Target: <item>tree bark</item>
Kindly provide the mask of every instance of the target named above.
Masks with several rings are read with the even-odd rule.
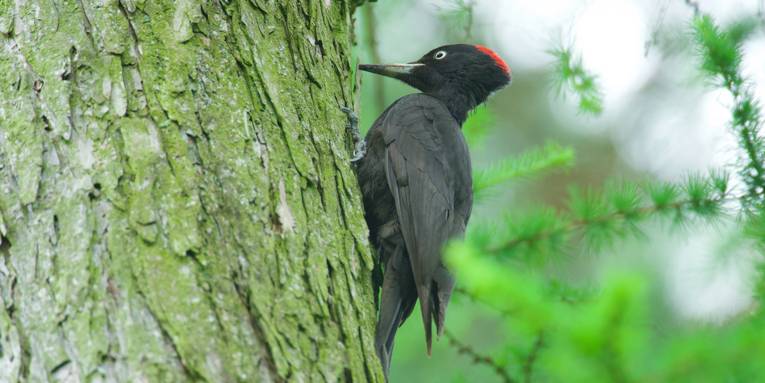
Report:
[[[232,382],[237,381],[382,381],[373,343],[375,312],[370,276],[373,265],[356,180],[349,163],[350,144],[340,106],[352,104],[352,72],[349,60],[352,6],[347,0],[0,0],[0,295],[0,381]]]

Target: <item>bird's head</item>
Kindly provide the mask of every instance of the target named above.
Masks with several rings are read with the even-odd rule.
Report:
[[[457,97],[467,103],[465,112],[480,104],[493,92],[509,84],[511,77],[511,68],[493,50],[480,45],[455,44],[442,46],[432,50],[414,62],[403,64],[371,65],[360,65],[360,69],[366,71],[398,79],[416,88],[425,93],[433,95],[443,100]]]

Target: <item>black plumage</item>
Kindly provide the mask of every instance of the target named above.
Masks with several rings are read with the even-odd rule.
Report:
[[[436,48],[414,63],[386,65],[362,65],[360,69],[400,79],[423,92],[402,97],[385,110],[370,129],[366,137],[367,152],[358,164],[357,173],[362,191],[371,240],[377,249],[383,274],[381,283],[380,310],[376,332],[376,349],[386,374],[389,368],[394,337],[398,328],[410,315],[416,302],[420,300],[428,354],[431,350],[433,322],[440,336],[443,330],[446,309],[454,284],[454,279],[442,262],[441,251],[447,241],[464,233],[472,207],[472,181],[470,155],[460,128],[468,112],[487,98],[490,93],[506,85],[510,79],[509,67],[492,51],[480,46],[460,44]]]

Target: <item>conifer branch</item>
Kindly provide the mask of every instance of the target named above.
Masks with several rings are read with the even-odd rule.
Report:
[[[548,51],[555,59],[555,71],[553,79],[558,90],[559,95],[565,95],[565,90],[572,93],[579,99],[578,107],[581,112],[596,115],[600,114],[603,109],[603,104],[602,95],[599,89],[596,76],[586,71],[583,65],[580,57],[574,54],[571,48],[559,47]]]
[[[709,178],[691,177],[685,185],[662,184],[640,188],[636,185],[624,184],[618,187],[613,187],[602,194],[573,192],[570,200],[568,212],[554,212],[548,209],[525,217],[508,219],[508,229],[504,236],[500,235],[500,240],[479,233],[467,241],[474,241],[485,253],[503,254],[518,250],[522,245],[529,249],[549,247],[557,250],[578,232],[589,245],[598,245],[598,241],[608,241],[630,231],[639,232],[636,225],[644,219],[661,214],[674,213],[676,221],[682,223],[686,214],[692,213],[699,217],[715,217],[724,214],[723,205],[739,198],[729,194],[727,175],[716,175]]]
[[[694,31],[702,62],[702,69],[710,76],[719,80],[719,86],[729,91],[734,99],[731,128],[738,135],[740,148],[745,152],[746,159],[739,172],[747,186],[747,194],[743,199],[746,207],[765,207],[765,140],[761,133],[761,109],[741,72],[742,51],[741,44],[753,28],[746,24],[736,24],[727,30],[721,30],[709,15],[695,17]]]
[[[555,144],[548,144],[540,149],[533,149],[514,157],[509,157],[475,172],[473,178],[473,191],[475,195],[479,197],[489,189],[511,180],[537,175],[551,169],[571,167],[574,161],[574,151],[570,148],[565,148]]]
[[[515,381],[509,374],[504,367],[489,356],[483,355],[474,350],[472,347],[457,340],[453,334],[445,329],[444,334],[448,341],[450,346],[454,347],[458,353],[469,357],[476,364],[481,364],[490,368],[506,383],[513,383]]]

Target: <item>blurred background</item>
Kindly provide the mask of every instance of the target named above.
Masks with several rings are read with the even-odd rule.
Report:
[[[495,50],[512,67],[512,85],[498,92],[471,117],[471,150],[475,169],[501,158],[552,142],[576,149],[576,163],[569,169],[506,185],[476,203],[470,225],[495,220],[510,212],[526,209],[530,205],[561,206],[571,184],[598,189],[609,179],[645,179],[680,180],[690,174],[725,168],[737,160],[736,136],[728,129],[732,99],[726,92],[715,89],[701,73],[690,27],[696,5],[723,25],[750,18],[764,24],[762,0],[722,0],[690,2],[681,0],[378,0],[357,9],[355,63],[389,63],[414,61],[436,46],[458,42],[482,44]],[[593,258],[589,253],[548,267],[581,285],[595,284],[604,270],[614,265],[642,269],[652,277],[655,302],[664,310],[667,323],[721,322],[752,306],[751,274],[753,254],[733,257],[727,255],[749,251],[734,244],[723,223],[714,227],[688,227],[681,235],[660,226],[646,228],[651,240],[627,240]],[[434,345],[433,356],[427,357],[418,308],[397,335],[391,371],[392,382],[501,381],[487,366],[476,365],[443,337]],[[494,355],[512,354],[513,349],[505,347],[508,335],[492,310],[456,293],[449,308],[447,326],[457,339]],[[595,77],[603,109],[599,113],[582,112],[577,96],[559,90],[556,50],[567,49],[579,56],[583,67]],[[364,73],[360,95],[361,129],[364,133],[387,105],[414,90],[398,82]],[[744,44],[743,75],[751,80],[757,99],[765,97],[765,35],[759,32]]]

